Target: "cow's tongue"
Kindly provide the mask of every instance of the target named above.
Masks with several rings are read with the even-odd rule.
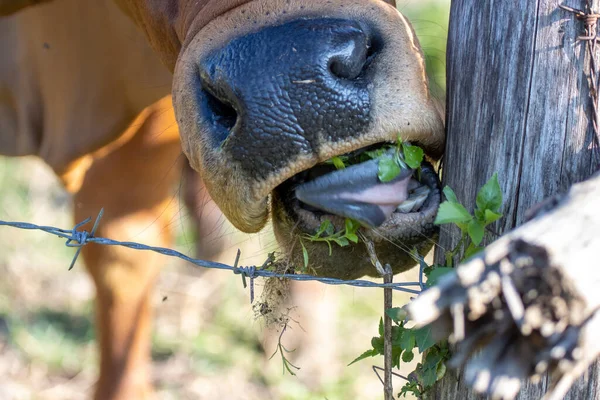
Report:
[[[378,177],[378,160],[375,159],[324,175],[312,181],[303,184],[296,188],[296,197],[301,201],[314,207],[335,215],[352,218],[369,227],[379,227],[392,214],[397,207],[408,198],[408,186],[413,170],[403,170],[392,182],[382,183]]]

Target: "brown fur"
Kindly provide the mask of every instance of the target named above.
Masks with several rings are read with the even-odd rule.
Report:
[[[264,226],[268,213],[268,196],[273,187],[297,172],[337,154],[392,138],[400,131],[405,139],[420,142],[434,158],[443,151],[443,125],[429,98],[421,51],[409,25],[395,10],[380,0],[116,0],[117,5],[108,0],[57,0],[28,9],[0,21],[0,149],[5,156],[38,155],[52,167],[75,196],[77,220],[96,214],[102,206],[106,211],[99,235],[163,246],[170,243],[170,232],[165,227],[171,216],[167,203],[173,183],[179,179],[177,160],[181,151],[168,95],[172,80],[169,70],[175,71],[174,92],[184,148],[193,166],[203,172],[209,191],[232,222],[245,231],[256,231]],[[322,153],[299,157],[264,181],[256,181],[242,172],[234,173],[227,155],[205,150],[202,141],[202,130],[193,124],[197,110],[186,98],[193,94],[188,80],[194,75],[194,60],[239,35],[295,18],[316,16],[363,18],[377,26],[389,44],[382,55],[372,93],[374,108],[369,132],[356,141],[324,145]],[[147,378],[151,313],[149,295],[161,262],[155,255],[110,247],[87,246],[82,253],[97,288],[97,315],[101,352],[100,378],[95,398],[118,400],[146,398],[150,390]],[[0,1],[0,16],[32,4],[36,0]],[[283,217],[277,222],[279,232],[289,232],[291,228]]]
[[[168,97],[143,111],[132,123],[124,135],[128,139],[122,145],[95,153],[79,190],[75,196],[75,219],[81,220],[97,213],[100,208],[104,208],[105,213],[97,235],[125,241],[133,240],[150,245],[168,247],[171,243],[170,223],[176,210],[171,203],[173,184],[178,181],[180,169],[177,163],[180,153],[177,128],[174,122],[170,101]],[[164,260],[159,255],[148,252],[135,252],[124,248],[90,245],[83,249],[85,264],[95,283],[97,295],[96,314],[100,346],[100,377],[97,388],[96,399],[144,399],[149,393],[149,358],[151,326],[151,293],[155,279]]]

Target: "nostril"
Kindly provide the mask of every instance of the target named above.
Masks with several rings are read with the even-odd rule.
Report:
[[[359,27],[355,27],[347,28],[345,32],[337,37],[334,43],[334,53],[330,58],[328,64],[329,69],[332,74],[337,77],[351,80],[356,79],[364,73],[371,64],[383,47],[381,42],[381,38],[363,26]]]
[[[220,143],[224,141],[236,125],[238,118],[238,113],[234,107],[225,100],[221,100],[205,87],[202,87],[201,91],[202,91],[204,113],[212,127],[217,140]]]

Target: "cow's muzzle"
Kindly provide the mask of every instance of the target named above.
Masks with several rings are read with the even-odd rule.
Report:
[[[307,236],[315,233],[327,218],[337,229],[344,229],[345,218],[351,218],[372,229],[365,236],[374,242],[379,255],[394,266],[396,272],[414,265],[412,249],[424,254],[431,246],[431,238],[436,230],[433,224],[440,194],[434,169],[423,167],[422,175],[407,174],[388,184],[377,181],[377,165],[353,158],[362,152],[387,148],[401,140],[422,147],[429,161],[436,161],[444,147],[443,124],[437,109],[429,95],[422,54],[411,27],[398,11],[379,0],[306,0],[295,2],[262,0],[249,2],[219,17],[188,39],[175,68],[173,98],[184,151],[193,167],[201,173],[211,196],[233,225],[245,232],[259,232],[271,216],[275,234],[283,252],[294,264],[301,265],[305,249],[310,254],[311,265],[319,274],[350,279],[374,272],[362,244],[333,249],[333,258],[326,243],[308,241]],[[332,157],[357,161],[348,163],[348,171],[335,171],[330,163]]]
[[[209,122],[214,144],[229,152],[241,165],[243,169],[257,179],[265,179],[276,171],[286,167],[290,159],[303,155],[319,158],[323,151],[322,147],[338,141],[347,141],[364,133],[370,123],[369,64],[376,57],[378,42],[375,36],[359,23],[340,19],[303,19],[272,27],[238,38],[199,62],[199,74],[201,86],[198,99],[204,119]]]

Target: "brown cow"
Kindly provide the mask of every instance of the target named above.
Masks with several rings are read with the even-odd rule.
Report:
[[[98,234],[122,240],[143,230],[135,239],[154,245],[168,246],[171,234],[163,228],[171,216],[164,212],[172,185],[180,178],[174,165],[182,148],[194,168],[199,171],[211,196],[234,225],[247,233],[261,230],[271,215],[279,242],[292,261],[302,256],[296,238],[303,233],[313,233],[325,217],[340,228],[346,215],[379,229],[365,232],[376,244],[378,253],[393,264],[396,272],[412,267],[412,260],[397,247],[429,250],[432,223],[440,198],[433,169],[424,167],[420,183],[408,175],[386,185],[373,178],[371,162],[335,174],[323,163],[332,157],[380,146],[398,136],[422,146],[432,161],[439,157],[443,148],[443,123],[429,96],[421,51],[408,22],[383,0],[165,0],[40,0],[0,0],[0,16],[35,3],[45,3],[0,19],[0,152],[8,156],[36,154],[51,166],[75,197],[77,221],[105,208],[106,214]],[[161,262],[156,255],[89,245],[82,252],[97,289],[97,315],[101,352],[100,376],[96,393],[98,399],[144,399],[151,390],[147,378],[151,310],[148,299]],[[331,258],[324,243],[307,244],[312,266],[319,274],[349,279],[374,273],[363,245],[335,248]],[[408,185],[428,185],[430,195],[419,209],[401,213],[395,208],[407,198]],[[298,200],[297,189],[317,199],[312,206]],[[169,97],[171,85],[179,136],[174,122],[165,130],[165,122],[174,121]]]

